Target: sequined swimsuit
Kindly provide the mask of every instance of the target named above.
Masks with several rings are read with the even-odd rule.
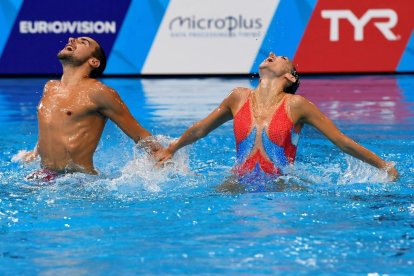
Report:
[[[236,141],[237,156],[235,170],[238,175],[245,180],[249,181],[253,179],[273,178],[282,174],[282,169],[289,164],[293,164],[296,156],[297,143],[299,139],[300,127],[296,127],[288,116],[286,110],[286,95],[274,112],[268,127],[264,127],[261,133],[262,147],[255,147],[257,137],[257,126],[252,114],[251,93],[248,98],[241,108],[234,117],[234,133]]]

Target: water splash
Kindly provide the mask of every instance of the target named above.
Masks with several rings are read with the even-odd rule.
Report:
[[[335,161],[326,159],[326,162],[296,162],[287,173],[293,179],[298,183],[305,186],[310,190],[322,192],[369,194],[378,192],[398,189],[398,185],[393,185],[386,172],[376,168],[355,158],[348,155],[341,155]],[[345,164],[340,163],[345,161]]]
[[[138,144],[132,147],[133,158],[120,168],[117,166],[125,162],[125,157],[122,153],[117,156],[105,156],[108,154],[113,154],[113,152],[105,154],[99,158],[115,159],[111,162],[105,163],[105,166],[101,168],[102,173],[97,176],[78,173],[69,174],[58,177],[53,184],[62,187],[71,186],[76,189],[78,188],[96,192],[104,190],[108,191],[115,191],[123,193],[149,192],[154,193],[161,192],[164,188],[168,191],[171,188],[183,187],[195,183],[190,179],[194,175],[189,168],[189,156],[188,151],[190,147],[180,149],[163,167],[159,168],[155,166],[155,161],[147,152],[144,148]],[[19,173],[15,175],[16,181],[30,188],[40,187],[45,185],[41,183],[32,183],[24,180],[25,176],[30,172],[40,168],[40,160],[38,159],[30,163],[23,162],[22,159],[28,151],[21,150],[10,158]],[[173,138],[159,135],[155,137],[158,142],[165,146],[172,142]],[[51,186],[50,182],[45,186]]]
[[[189,147],[181,148],[163,168],[157,168],[154,161],[144,148],[134,145],[132,151],[124,147],[120,148],[118,153],[106,152],[98,157],[107,161],[101,169],[102,173],[97,176],[78,174],[71,174],[60,177],[56,180],[56,186],[77,186],[68,189],[75,189],[85,196],[91,193],[99,197],[110,195],[132,197],[136,199],[149,196],[167,196],[176,190],[180,190],[206,183],[219,182],[224,180],[231,168],[221,166],[219,161],[209,163],[205,161],[197,165],[197,162],[193,161],[193,167],[199,165],[199,169],[195,168],[193,173],[189,168]],[[336,160],[324,160],[327,162],[298,162],[293,166],[286,168],[286,183],[293,183],[317,190],[333,190],[344,189],[348,191],[355,189],[361,192],[369,192],[370,188],[381,189],[383,184],[390,182],[386,172],[375,168],[354,158],[347,155],[341,156]],[[26,164],[20,164],[19,177],[39,167],[39,161]],[[160,135],[155,138],[165,147],[174,140],[170,137]],[[26,152],[21,151],[11,158],[16,161]],[[126,155],[121,153],[126,150],[131,160],[125,163]],[[340,163],[346,160],[346,166]],[[217,171],[217,175],[210,174]]]
[[[172,159],[167,161],[164,166],[160,168],[155,166],[155,161],[146,151],[146,150],[138,145],[133,146],[133,159],[126,163],[126,165],[119,170],[119,175],[113,178],[108,178],[99,180],[100,184],[106,182],[108,189],[118,191],[144,190],[150,192],[158,192],[162,191],[164,187],[170,187],[173,183],[176,187],[184,184],[182,182],[173,181],[182,178],[191,177],[192,174],[189,168],[189,162],[188,147],[181,149],[174,155]],[[166,146],[174,140],[169,137],[160,135],[155,138],[164,146]]]
[[[347,167],[344,172],[340,175],[338,180],[338,184],[364,183],[383,183],[390,182],[389,178],[386,171],[378,169],[370,165],[348,155],[346,155],[345,158],[347,165]]]

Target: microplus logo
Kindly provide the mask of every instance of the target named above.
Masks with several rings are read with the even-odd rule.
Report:
[[[229,16],[221,18],[205,18],[203,17],[199,18],[194,15],[189,17],[178,16],[171,19],[169,26],[170,31],[195,31],[199,32],[208,31],[226,31],[231,34],[235,31],[250,30],[259,30],[263,27],[262,18],[246,18],[242,15],[236,16]]]
[[[322,18],[330,20],[330,41],[339,41],[339,25],[340,19],[344,19],[348,20],[350,24],[354,27],[354,41],[364,41],[364,28],[369,21],[376,19],[387,19],[387,21],[373,23],[376,27],[383,35],[387,40],[392,41],[398,40],[399,36],[395,35],[391,29],[397,25],[398,19],[398,15],[394,10],[390,9],[369,9],[361,18],[357,18],[354,13],[350,10],[322,10],[321,13]]]
[[[54,21],[50,22],[46,21],[19,21],[19,32],[22,34],[49,34],[47,33],[60,34],[68,33],[72,34],[74,33],[95,34],[116,34],[116,21]]]

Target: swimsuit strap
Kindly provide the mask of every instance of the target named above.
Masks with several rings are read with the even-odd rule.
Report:
[[[252,92],[250,91],[248,96],[242,106],[237,112],[234,117],[233,122],[234,129],[234,133],[236,140],[236,144],[238,144],[248,136],[251,131],[253,121],[252,116],[251,103],[250,105]]]
[[[286,103],[287,95],[284,95],[281,100],[277,103],[277,107],[273,113],[272,116],[271,121],[273,120],[275,116],[280,115],[278,114],[282,111],[279,109],[283,108],[283,112],[284,110],[286,114]]]

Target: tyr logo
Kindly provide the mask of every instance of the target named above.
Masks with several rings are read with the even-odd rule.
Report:
[[[397,24],[398,20],[397,14],[394,10],[390,9],[369,9],[362,17],[358,19],[351,10],[322,10],[321,13],[322,18],[330,20],[330,41],[339,41],[339,23],[340,19],[347,19],[351,24],[354,28],[354,41],[364,41],[364,28],[368,22],[374,19],[389,19],[386,21],[373,23],[376,27],[383,35],[387,40],[392,41],[398,40],[400,37],[394,34],[391,29]]]

